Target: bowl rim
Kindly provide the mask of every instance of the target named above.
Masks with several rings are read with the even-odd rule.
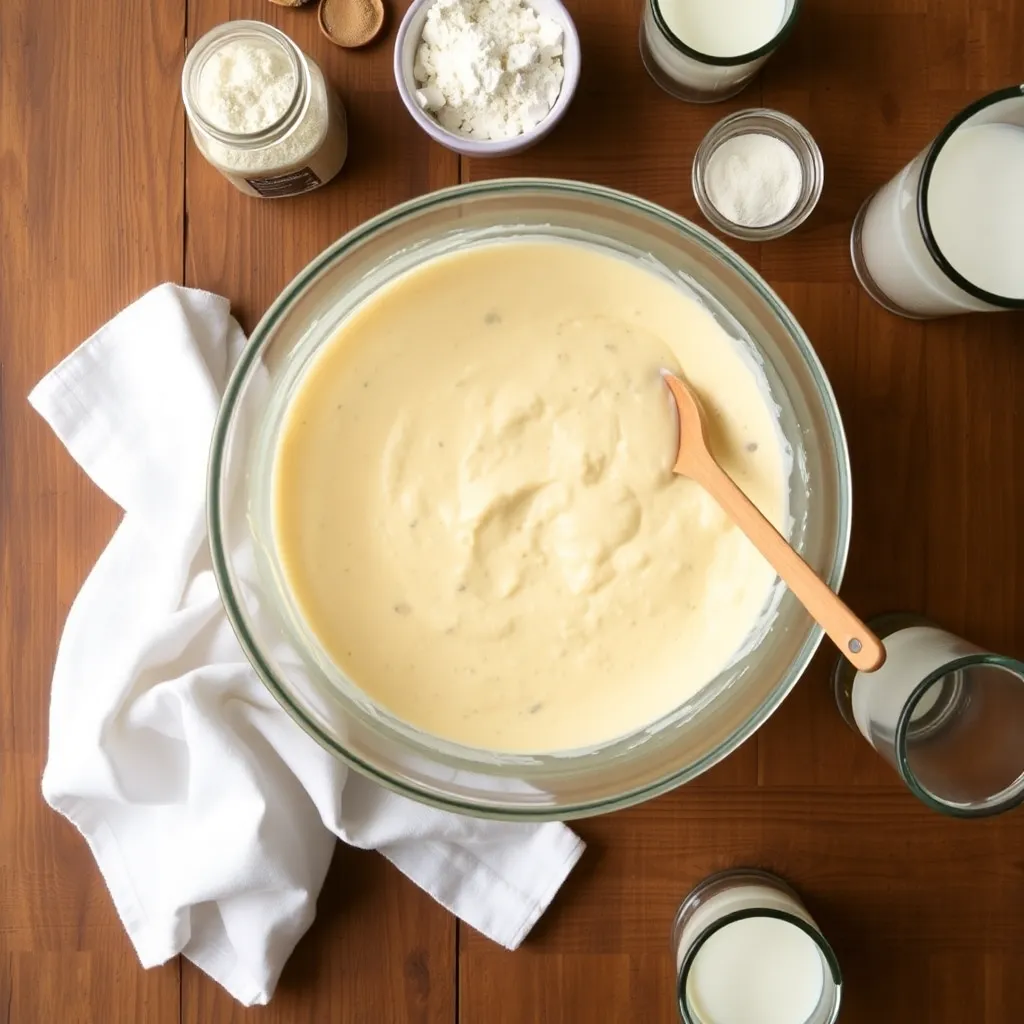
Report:
[[[716,257],[744,278],[769,305],[792,338],[817,385],[837,450],[838,508],[837,535],[825,583],[837,591],[847,566],[852,524],[852,485],[849,449],[836,398],[820,360],[799,323],[766,282],[750,265],[707,231],[666,208],[636,196],[603,186],[564,179],[523,177],[494,179],[456,185],[415,197],[382,212],[343,235],[310,261],[285,287],[252,330],[225,387],[213,428],[207,474],[207,526],[212,568],[229,623],[254,671],[285,711],[321,746],[352,768],[386,788],[424,804],[476,817],[523,821],[568,820],[616,811],[651,799],[694,779],[733,752],[767,721],[805,673],[825,633],[813,620],[795,658],[754,714],[702,759],[615,795],[558,806],[511,806],[482,799],[453,798],[393,777],[347,749],[310,719],[278,680],[248,628],[240,602],[235,596],[228,553],[221,537],[221,482],[225,462],[226,440],[247,379],[277,321],[312,282],[331,267],[337,259],[388,224],[464,197],[537,192],[578,196],[626,206],[692,235],[709,247]]]
[[[508,139],[478,140],[449,131],[420,108],[409,88],[406,79],[407,62],[403,57],[407,38],[411,32],[413,23],[423,9],[434,5],[438,0],[413,0],[401,21],[396,36],[393,52],[393,71],[398,92],[404,106],[418,126],[432,139],[447,148],[467,156],[492,157],[519,152],[546,136],[562,118],[573,98],[579,81],[582,61],[581,48],[577,30],[572,16],[561,0],[542,0],[546,4],[556,11],[564,33],[562,59],[564,74],[559,94],[554,105],[545,117],[529,131]],[[537,11],[536,0],[522,0]]]

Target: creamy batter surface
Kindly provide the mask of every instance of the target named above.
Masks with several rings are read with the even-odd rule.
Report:
[[[684,703],[723,669],[755,625],[773,588],[775,574],[699,485],[671,474],[677,426],[659,370],[680,371],[702,396],[711,420],[713,450],[729,473],[777,527],[787,514],[782,457],[775,421],[751,368],[710,314],[671,282],[635,262],[574,243],[522,241],[486,244],[437,258],[391,282],[357,308],[313,359],[286,411],[274,465],[274,535],[287,583],[305,620],[331,658],[372,700],[415,727],[470,746],[509,752],[547,752],[596,745],[640,728]]]

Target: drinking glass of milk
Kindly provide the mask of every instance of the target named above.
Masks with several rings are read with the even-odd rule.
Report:
[[[965,312],[1024,308],[1024,86],[1015,86],[984,97],[955,116],[933,142],[862,206],[853,225],[850,251],[857,276],[867,292],[885,308],[902,316],[923,319]]]
[[[679,1010],[684,1024],[834,1024],[839,1014],[842,983],[840,969],[834,953],[796,892],[778,876],[755,869],[736,869],[709,876],[690,893],[679,908],[672,929],[672,948],[676,958]]]
[[[897,614],[879,617],[870,623],[888,651],[885,664],[876,672],[864,673],[836,664],[832,681],[840,713],[896,769],[912,792],[928,806],[956,817],[979,817],[1000,813],[1024,802],[1024,662],[985,651],[915,615]]]
[[[640,51],[646,69],[657,84],[675,97],[692,102],[712,102],[728,98],[741,91],[791,30],[802,0],[646,0],[640,31]]]

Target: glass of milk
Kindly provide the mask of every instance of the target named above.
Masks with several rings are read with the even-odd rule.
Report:
[[[676,958],[679,1010],[684,1024],[834,1024],[839,1014],[842,987],[841,972],[834,953],[796,892],[779,877],[757,869],[736,869],[709,876],[688,895],[678,910],[672,929],[672,948]]]
[[[712,102],[728,98],[741,91],[791,30],[801,4],[800,0],[646,0],[640,31],[640,50],[645,67],[655,82],[672,95],[689,102]]]
[[[966,312],[1024,308],[1024,86],[1015,86],[988,95],[959,113],[920,154],[863,204],[854,222],[850,244],[853,264],[861,284],[876,301],[895,314],[922,319]]]
[[[871,625],[886,646],[887,660],[881,669],[868,674],[836,664],[832,681],[841,714],[897,771],[914,794],[932,808],[957,817],[979,817],[1000,813],[1024,802],[1024,662],[988,652],[916,616],[899,613],[874,619]]]

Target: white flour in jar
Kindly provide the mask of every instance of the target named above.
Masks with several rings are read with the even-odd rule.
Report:
[[[209,57],[200,75],[195,100],[200,113],[213,125],[223,131],[241,135],[263,131],[280,121],[289,108],[298,85],[296,70],[285,52],[277,44],[235,40],[228,42]],[[326,137],[330,115],[329,98],[320,75],[314,74],[307,108],[299,124],[278,142],[251,149],[224,144],[212,139],[206,141],[205,148],[210,158],[225,168],[249,176],[267,175],[308,162],[314,155]]]
[[[417,102],[447,130],[481,140],[508,139],[529,131],[547,116],[559,96],[564,75],[562,58],[563,28],[555,21],[539,14],[523,0],[437,0],[428,13],[414,63],[414,77],[420,87],[416,94]]]
[[[196,102],[201,115],[218,129],[235,134],[249,134],[263,131],[280,120],[287,110],[294,96],[298,82],[295,70],[286,53],[277,45],[262,45],[244,40],[233,40],[215,51],[206,61],[199,76]]]

